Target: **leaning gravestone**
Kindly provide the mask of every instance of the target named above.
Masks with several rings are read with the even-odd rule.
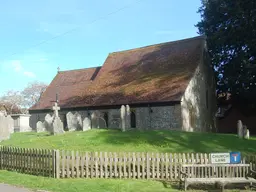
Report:
[[[239,138],[243,138],[243,125],[241,120],[238,120],[237,125],[237,130],[238,136]]]
[[[91,121],[89,117],[85,117],[85,119],[83,121],[83,131],[86,131],[91,129]]]
[[[121,128],[124,133],[126,126],[126,108],[123,104],[121,107]]]
[[[46,131],[46,129],[44,123],[40,121],[38,121],[36,125],[36,132],[38,133]]]
[[[62,122],[60,118],[61,117],[56,116],[53,123],[53,129],[52,134],[54,135],[63,134],[64,132],[64,127]]]
[[[53,123],[54,117],[53,117],[49,114],[48,113],[45,117],[45,121],[44,124],[47,131],[52,132],[53,128]]]

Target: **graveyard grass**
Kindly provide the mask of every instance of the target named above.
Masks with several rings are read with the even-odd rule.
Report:
[[[237,135],[227,134],[199,133],[172,131],[147,131],[131,130],[126,132],[122,132],[119,130],[93,129],[85,132],[68,132],[62,135],[53,136],[48,133],[37,133],[33,132],[23,133],[16,133],[12,134],[10,140],[3,141],[0,145],[8,146],[28,148],[58,149],[63,150],[71,150],[84,152],[86,151],[109,152],[170,152],[174,153],[193,152],[201,152],[205,153],[214,152],[239,151],[245,153],[256,153],[256,137],[252,137],[248,140],[238,138]]]
[[[238,151],[245,153],[256,153],[256,138],[252,137],[248,140],[239,139],[236,135],[227,134],[190,133],[174,131],[132,131],[122,132],[119,130],[94,129],[86,132],[69,132],[62,135],[53,136],[48,133],[36,133],[32,132],[24,133],[16,133],[12,134],[10,140],[3,141],[0,145],[28,148],[36,148],[59,149],[85,151],[92,151],[129,152],[174,152],[178,153],[185,152],[215,152]],[[0,183],[5,183],[13,185],[27,187],[25,188],[46,190],[52,192],[65,192],[86,191],[97,192],[101,191],[110,192],[130,192],[134,191],[143,192],[174,192],[178,191],[174,185],[158,181],[125,179],[127,180],[113,179],[57,179],[34,176],[0,170]],[[237,192],[242,190],[233,190]]]

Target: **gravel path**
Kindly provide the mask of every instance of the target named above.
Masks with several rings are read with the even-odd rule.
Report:
[[[0,184],[0,192],[45,192],[47,191],[37,190],[39,191],[24,189],[26,188],[17,187],[6,184]]]

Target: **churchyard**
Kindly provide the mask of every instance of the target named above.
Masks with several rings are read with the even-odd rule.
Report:
[[[143,190],[132,188],[121,186],[126,191],[134,190],[143,191],[147,189],[152,189],[162,183],[162,191],[174,191],[173,186],[177,186],[173,184],[181,179],[181,165],[192,164],[210,164],[211,159],[210,153],[239,151],[242,155],[241,162],[251,167],[241,167],[240,173],[244,178],[248,172],[250,173],[248,168],[255,170],[256,168],[256,147],[256,137],[249,137],[247,130],[243,126],[240,120],[237,125],[238,135],[219,134],[194,132],[187,132],[162,130],[130,129],[129,120],[129,106],[122,106],[120,110],[120,117],[121,125],[120,129],[99,129],[100,125],[105,122],[100,113],[95,112],[92,116],[94,123],[87,117],[83,118],[77,113],[67,113],[68,124],[68,128],[65,132],[62,120],[59,116],[59,107],[56,102],[53,107],[54,115],[46,114],[44,122],[38,122],[35,130],[28,129],[24,132],[17,132],[13,133],[13,120],[8,116],[1,116],[3,141],[2,140],[0,149],[1,159],[1,169],[11,171],[16,173],[2,171],[2,175],[8,175],[0,180],[9,182],[8,178],[20,173],[39,176],[49,177],[49,183],[61,182],[69,182],[71,178],[76,179],[78,183],[83,179],[90,179],[86,182],[91,182],[92,189],[97,191],[97,187],[93,187],[99,179],[102,180],[106,179],[114,183],[122,182],[122,186],[134,181],[136,185],[141,186],[144,181],[146,185],[152,185],[152,188],[142,187]],[[27,185],[29,187],[51,189],[57,191],[64,188],[52,188],[53,184],[37,186],[33,185],[30,180],[26,182],[21,179],[19,183],[16,179],[14,183]],[[226,170],[236,172],[237,166]],[[210,172],[206,171],[204,177],[210,177]],[[172,182],[172,186],[166,187],[166,182]],[[33,180],[34,176],[26,176]]]

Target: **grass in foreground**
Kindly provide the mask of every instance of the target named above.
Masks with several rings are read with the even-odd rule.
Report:
[[[102,179],[59,179],[48,178],[33,176],[11,172],[5,171],[0,170],[0,183],[4,183],[27,188],[35,190],[46,190],[50,192],[82,192],[86,191],[91,192],[148,192],[177,192],[181,191],[177,189],[178,186],[172,188],[170,184],[163,183],[159,181],[136,180]],[[226,190],[224,191],[237,192],[241,191],[246,192],[246,190],[236,189],[238,190]],[[204,191],[202,190],[191,190],[194,192]],[[219,191],[218,189],[214,188],[214,191]],[[211,189],[213,187],[209,186]],[[207,189],[206,191],[211,191]]]
[[[256,137],[253,137],[248,140],[239,139],[236,135],[224,134],[202,133],[193,133],[173,131],[131,131],[123,132],[116,130],[95,129],[85,132],[68,132],[62,135],[54,136],[49,135],[49,133],[36,133],[32,132],[26,133],[16,133],[12,134],[10,140],[1,142],[1,145],[10,146],[29,148],[63,149],[69,150],[88,151],[96,151],[117,152],[121,151],[128,152],[202,152],[206,153],[211,152],[217,152],[238,151],[246,153],[256,153]]]
[[[56,180],[58,179],[40,177],[27,175],[5,171],[0,171],[0,183],[4,183],[18,186],[22,186],[31,189],[37,189],[46,190],[54,192],[82,192],[86,191],[91,192],[136,192],[134,191],[143,192],[174,192],[179,191],[169,187],[165,187],[163,183],[156,181],[135,180],[101,179],[68,179]]]

